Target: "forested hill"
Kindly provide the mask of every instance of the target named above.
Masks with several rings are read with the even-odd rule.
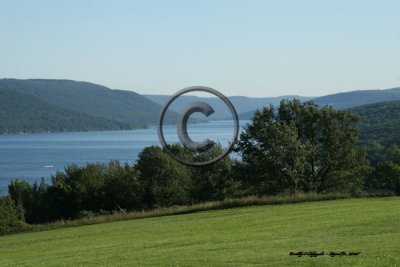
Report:
[[[336,109],[346,109],[353,108],[359,106],[371,104],[386,101],[400,100],[400,87],[395,88],[387,89],[364,90],[352,91],[340,93],[332,94],[311,99],[311,98],[306,99],[299,97],[295,97],[301,101],[308,100],[312,100],[320,106],[328,105],[332,106]],[[256,108],[246,112],[238,112],[239,118],[245,120],[251,119],[253,116]],[[263,106],[267,106],[270,104],[267,103]],[[270,103],[276,106],[278,104]]]
[[[97,118],[62,109],[46,102],[34,96],[28,94],[7,90],[0,90],[0,133],[5,134],[11,133],[52,131],[53,132],[76,131],[82,131],[114,129],[128,129],[127,125],[116,121],[112,121],[101,118]]]
[[[354,113],[360,117],[361,121],[360,125],[361,129],[360,136],[360,144],[366,145],[368,150],[368,155],[372,163],[384,160],[393,156],[391,154],[396,146],[400,146],[400,100],[395,101],[390,101],[360,106],[350,109]]]
[[[382,144],[389,145],[394,143],[400,145],[400,101],[389,101],[385,102],[381,102],[373,104],[356,107],[351,109],[352,112],[360,116],[361,122],[361,134],[360,138],[363,140],[368,139],[372,139],[376,141],[382,142]]]
[[[339,93],[324,96],[315,98],[313,101],[321,106],[327,105],[331,105],[337,109],[343,109],[380,102],[385,101],[400,100],[400,87],[388,89],[364,90],[361,90]]]
[[[125,129],[139,128],[156,123],[161,109],[160,105],[132,91],[112,90],[106,87],[86,82],[79,82],[68,80],[55,80],[33,79],[28,80],[6,79],[0,79],[1,104],[0,111],[1,116],[0,125],[0,133],[31,132],[54,131],[71,131]],[[166,122],[172,122],[178,115],[173,112],[168,112],[166,116]]]

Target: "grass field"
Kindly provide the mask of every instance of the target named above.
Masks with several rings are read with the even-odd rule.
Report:
[[[30,233],[25,233],[0,237],[0,266],[96,266],[100,265],[113,266],[375,266],[400,266],[400,197],[387,198],[335,200],[292,204],[257,206],[208,211],[182,215],[157,217],[99,224]],[[299,258],[288,255],[292,251],[323,251],[327,254],[331,251],[360,251],[361,255],[336,257],[324,256],[313,258],[306,256]]]

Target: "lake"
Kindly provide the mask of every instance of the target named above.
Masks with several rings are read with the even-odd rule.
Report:
[[[73,163],[80,165],[96,162],[108,162],[112,160],[118,160],[122,162],[134,163],[140,151],[147,146],[155,145],[160,146],[158,139],[157,129],[154,125],[146,129],[122,131],[78,132],[58,133],[29,134],[9,135],[0,135],[0,196],[8,193],[7,187],[11,179],[19,178],[32,183],[43,177],[48,183],[51,179],[51,175],[59,171],[63,171],[65,167]],[[233,133],[233,121],[212,121],[207,123],[192,124],[188,126],[188,131],[191,138],[196,141],[201,141],[207,138],[219,142],[226,147]],[[178,143],[176,126],[167,124],[164,128],[164,133],[167,143]],[[241,128],[247,121],[240,121]]]

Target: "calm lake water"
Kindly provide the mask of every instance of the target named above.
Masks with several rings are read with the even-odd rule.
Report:
[[[12,135],[0,136],[0,196],[8,193],[7,187],[11,179],[19,178],[23,179],[31,183],[43,177],[49,182],[51,179],[51,175],[56,173],[56,171],[63,171],[65,167],[73,163],[80,165],[92,162],[108,162],[111,160],[118,160],[122,162],[134,163],[136,161],[138,154],[144,147],[154,145],[159,146],[156,126],[145,129],[121,131],[81,132],[34,134]],[[190,137],[196,141],[201,141],[207,138],[219,142],[226,147],[232,136],[233,130],[233,125],[232,121],[214,121],[209,123],[189,125],[188,129]],[[176,126],[170,125],[164,127],[164,133],[167,143],[178,143]],[[247,121],[240,121],[241,128]]]

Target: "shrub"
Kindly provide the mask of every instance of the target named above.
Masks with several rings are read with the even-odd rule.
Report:
[[[0,233],[4,233],[12,231],[19,228],[23,225],[23,210],[21,206],[19,205],[15,205],[11,199],[11,198],[7,196],[8,197],[1,197],[0,200]]]

